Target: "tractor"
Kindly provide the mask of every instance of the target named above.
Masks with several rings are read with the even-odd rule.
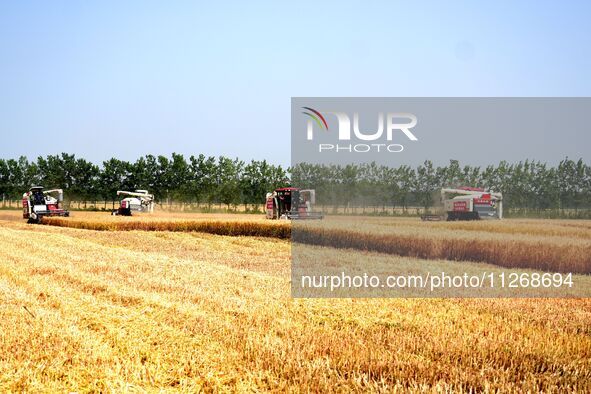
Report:
[[[29,191],[23,194],[22,202],[23,208],[23,219],[27,219],[29,223],[36,224],[40,223],[43,217],[52,217],[56,216],[65,217],[69,217],[69,211],[59,207],[63,200],[63,189],[54,189],[45,191],[43,187],[39,186],[33,186]]]

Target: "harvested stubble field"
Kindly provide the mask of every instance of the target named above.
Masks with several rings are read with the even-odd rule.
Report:
[[[62,392],[223,391],[393,391],[397,389],[417,391],[591,391],[591,299],[290,299],[290,241],[267,237],[231,237],[194,232],[134,231],[100,231],[48,226],[30,226],[17,221],[1,220],[0,233],[0,391]],[[165,218],[105,218],[109,220],[156,222]],[[418,258],[398,257],[402,264],[430,264]],[[232,221],[253,221],[252,217],[232,217]],[[433,231],[448,224],[428,224]],[[571,236],[541,235],[556,240]],[[205,220],[208,216],[186,218],[191,221]],[[71,220],[83,219],[78,212]],[[474,229],[474,236],[485,232]]]

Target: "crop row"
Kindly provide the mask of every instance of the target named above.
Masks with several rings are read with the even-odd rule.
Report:
[[[43,224],[55,226],[102,231],[130,231],[134,230],[149,231],[198,232],[229,236],[253,236],[286,239],[291,238],[293,242],[342,249],[353,249],[426,259],[442,259],[456,261],[468,261],[489,263],[504,267],[585,274],[591,274],[591,243],[584,241],[563,240],[559,242],[550,238],[507,235],[498,234],[490,237],[478,237],[479,231],[473,231],[473,236],[465,231],[461,235],[430,228],[419,229],[411,226],[405,230],[390,231],[380,226],[367,227],[360,224],[355,228],[297,225],[293,230],[290,223],[270,221],[221,220],[193,220],[151,221],[137,220],[130,221],[108,220],[76,220],[60,218],[44,218]]]
[[[204,220],[180,221],[82,221],[60,218],[44,218],[42,223],[46,225],[101,231],[130,231],[134,230],[145,231],[198,232],[229,236],[250,236],[269,237],[283,239],[289,238],[291,233],[291,229],[288,223],[264,222]]]
[[[468,261],[489,263],[508,268],[517,268],[559,272],[567,272],[587,274],[591,273],[591,246],[586,243],[564,244],[508,237],[501,239],[483,239],[440,235],[430,236],[427,231],[423,236],[396,233],[388,234],[379,234],[342,229],[315,227],[303,227],[292,230],[292,241],[298,243],[343,249],[354,249],[426,259],[443,259],[457,261]]]

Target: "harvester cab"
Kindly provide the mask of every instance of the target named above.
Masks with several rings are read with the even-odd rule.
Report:
[[[154,196],[146,190],[136,190],[135,192],[123,191],[117,191],[117,196],[128,196],[121,200],[119,208],[112,211],[112,215],[132,216],[132,212],[144,212],[153,213],[154,209]]]
[[[462,220],[499,219],[503,218],[503,201],[502,194],[488,191],[480,188],[466,187],[462,187],[455,189],[447,189],[445,188],[441,190],[441,197],[444,208],[447,214],[447,221]]]
[[[39,186],[34,186],[28,192],[23,194],[22,202],[23,208],[23,219],[27,219],[29,223],[39,223],[43,217],[50,217],[54,216],[69,217],[69,211],[63,209],[59,206],[63,201],[63,189],[54,189],[45,191],[43,187]]]
[[[280,188],[266,195],[266,217],[269,219],[323,219],[324,215],[320,212],[313,211],[313,207],[315,203],[315,190],[309,189],[302,189],[290,187]]]

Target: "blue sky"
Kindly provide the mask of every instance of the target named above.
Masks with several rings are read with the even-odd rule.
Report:
[[[21,1],[0,3],[0,157],[37,156],[65,151],[98,162],[113,156],[130,160],[147,153],[162,154],[178,153],[237,156],[243,159],[265,159],[278,164],[289,164],[290,106],[291,96],[589,96],[591,89],[590,2],[511,1],[489,2],[463,1],[442,2],[430,1],[247,2],[145,1],[108,2]]]

